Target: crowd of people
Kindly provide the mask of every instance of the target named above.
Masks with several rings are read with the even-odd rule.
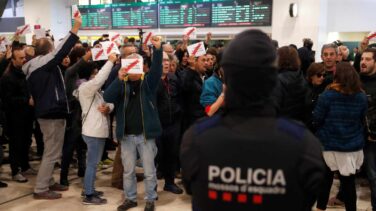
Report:
[[[98,163],[107,159],[106,145],[118,143],[113,163],[112,186],[124,190],[124,201],[116,210],[123,211],[137,206],[137,181],[144,180],[146,211],[154,211],[157,194],[157,179],[163,178],[165,182],[163,190],[182,195],[183,189],[175,183],[181,172],[186,192],[192,195],[192,210],[274,210],[282,208],[292,210],[310,210],[316,201],[317,210],[325,210],[328,203],[343,203],[347,211],[356,211],[356,197],[355,175],[361,170],[366,172],[370,185],[372,208],[376,210],[376,76],[376,50],[365,37],[354,55],[350,55],[348,48],[338,41],[323,45],[321,49],[322,62],[315,62],[312,39],[304,39],[300,49],[293,45],[279,47],[266,34],[258,30],[247,30],[237,35],[225,48],[210,46],[211,34],[204,41],[206,54],[197,56],[188,54],[187,46],[193,42],[185,34],[176,46],[163,42],[157,35],[151,38],[151,46],[126,39],[118,45],[121,54],[110,53],[106,61],[93,61],[92,48],[100,47],[107,37],[102,37],[91,46],[80,41],[77,35],[82,22],[81,17],[76,17],[71,31],[55,48],[51,37],[37,39],[30,45],[20,43],[18,34],[6,52],[0,53],[0,95],[5,137],[9,139],[9,158],[12,180],[24,183],[29,175],[36,175],[33,198],[38,199],[58,199],[63,196],[59,192],[69,190],[68,173],[76,150],[79,177],[83,177],[83,204],[99,205],[106,204],[105,193],[94,188]],[[131,74],[122,64],[121,59],[143,59],[143,73]],[[33,135],[41,161],[38,170],[31,168],[28,157]],[[328,199],[335,174],[340,179],[340,190],[335,199]],[[55,183],[52,175],[57,162],[61,164],[60,181]],[[136,174],[136,166],[143,166],[143,175]],[[0,147],[0,162],[4,156]],[[7,187],[6,183],[0,182],[0,187]]]

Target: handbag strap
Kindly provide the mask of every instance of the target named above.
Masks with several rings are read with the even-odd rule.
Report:
[[[85,121],[92,106],[93,102],[95,98],[95,93],[93,97],[93,98],[87,112],[86,113],[83,117],[82,124],[83,125]]]

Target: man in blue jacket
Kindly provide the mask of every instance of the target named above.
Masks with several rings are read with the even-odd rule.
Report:
[[[35,107],[35,114],[37,118],[44,136],[44,151],[40,167],[38,173],[34,190],[34,199],[56,199],[61,198],[62,194],[53,191],[63,191],[69,189],[65,186],[62,186],[54,182],[52,175],[55,163],[61,158],[62,148],[64,141],[65,123],[65,119],[69,111],[63,76],[59,65],[68,54],[79,39],[77,33],[82,23],[81,17],[75,19],[73,28],[56,49],[50,40],[46,38],[39,39],[36,44],[36,57],[23,66],[23,70],[27,77],[28,86],[34,101]]]
[[[154,211],[154,201],[157,197],[156,188],[157,184],[156,171],[154,163],[154,159],[157,152],[157,148],[155,142],[155,138],[161,135],[162,131],[156,106],[156,97],[157,89],[162,73],[162,55],[161,42],[158,37],[153,37],[152,42],[154,46],[153,62],[149,73],[144,76],[141,74],[128,74],[124,68],[119,71],[118,76],[104,92],[104,98],[106,102],[115,104],[117,125],[116,132],[117,139],[120,140],[121,150],[121,157],[124,169],[123,176],[123,187],[126,200],[116,209],[119,211],[124,211],[137,206],[137,183],[135,170],[137,155],[137,151],[143,161],[145,190],[147,203],[146,202],[145,211]]]

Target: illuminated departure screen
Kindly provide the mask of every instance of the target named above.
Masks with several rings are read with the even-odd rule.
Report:
[[[250,22],[251,22],[253,26],[271,26],[272,15],[272,0],[253,0],[255,1],[251,1],[251,9]]]
[[[130,3],[112,4],[112,23],[113,29],[119,29],[142,28],[158,28],[158,5],[155,1],[151,3]]]
[[[212,27],[241,26],[271,26],[272,0],[216,0],[212,0],[212,16],[211,25]]]
[[[160,28],[174,28],[195,26],[196,27],[210,27],[211,23],[211,0],[199,0],[195,1],[189,0],[184,1],[170,0],[160,0],[159,3],[159,18]]]
[[[174,28],[197,27],[205,27],[258,26],[271,26],[272,16],[272,4],[273,0],[180,0],[159,0],[161,1],[147,2],[122,3],[103,5],[82,5],[78,6],[82,16],[82,24],[81,29],[95,30],[112,29],[159,28]]]
[[[112,22],[111,19],[111,5],[80,5],[82,6],[78,6],[78,8],[81,14],[82,18],[82,24],[81,29],[92,30],[99,29],[97,30],[104,29],[111,29]]]

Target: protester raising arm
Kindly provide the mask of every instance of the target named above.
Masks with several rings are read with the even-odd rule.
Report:
[[[82,20],[80,16],[74,19],[74,25],[69,33],[54,50],[53,45],[51,40],[47,38],[42,38],[36,41],[36,52],[37,60],[34,61],[32,60],[23,66],[23,70],[26,74],[28,78],[34,70],[40,70],[49,71],[56,68],[52,68],[61,63],[63,60],[69,53],[73,47],[79,39],[77,35],[78,30],[82,24]],[[39,65],[35,65],[36,62]]]
[[[145,78],[148,85],[151,90],[157,91],[157,87],[159,82],[162,75],[162,59],[163,57],[161,45],[161,41],[159,37],[155,36],[154,35],[151,39],[152,45],[153,43],[154,49],[152,63],[149,73],[150,74],[147,74]]]
[[[80,89],[80,94],[83,92],[88,95],[92,95],[94,94],[102,87],[106,80],[113,66],[117,59],[116,54],[113,53],[109,55],[108,60],[104,66],[102,68],[95,76],[93,74],[91,75],[95,77],[94,78],[85,83],[80,86],[79,91]]]

